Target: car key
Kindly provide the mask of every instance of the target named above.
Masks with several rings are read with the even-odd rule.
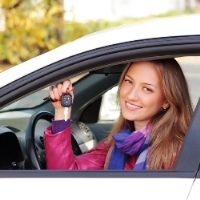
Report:
[[[64,115],[65,121],[67,121],[68,109],[72,104],[72,98],[71,94],[67,93],[66,93],[62,95],[61,98],[61,104],[64,108]]]

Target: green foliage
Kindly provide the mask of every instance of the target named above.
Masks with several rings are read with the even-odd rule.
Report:
[[[115,21],[97,20],[99,21],[91,21],[83,23],[72,21],[65,21],[64,18],[63,0],[0,0],[0,4],[2,8],[2,15],[5,19],[5,25],[4,30],[0,30],[0,64],[5,64],[14,65],[39,55],[57,47],[63,44],[74,40],[87,34],[118,25],[130,23],[154,17],[162,17],[172,15],[190,14],[194,11],[188,10],[183,12],[177,11],[173,11],[160,15],[156,15],[140,18],[126,18]]]
[[[53,0],[37,0],[33,1],[29,0],[12,0],[8,1],[6,0],[2,0],[1,3],[5,20],[5,30],[0,32],[0,58],[1,62],[5,62],[13,64],[17,64],[21,62],[36,56],[40,54],[50,50],[62,44],[63,44],[62,31],[64,23],[63,20],[63,15],[64,13],[63,6],[61,6],[61,2]]]

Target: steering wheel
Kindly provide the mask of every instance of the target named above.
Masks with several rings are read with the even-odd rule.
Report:
[[[35,129],[37,122],[41,119],[43,119],[48,121],[51,123],[53,117],[55,116],[51,113],[46,111],[39,111],[41,112],[37,112],[31,116],[28,122],[26,132],[26,149],[28,156],[32,169],[40,170],[45,168],[43,167],[46,166],[46,161],[44,158],[43,161],[45,163],[41,163],[42,156],[43,157],[45,157],[45,149],[39,156],[36,150],[35,141]],[[74,155],[78,155],[82,154],[81,150],[77,142],[72,134],[71,133],[72,148]]]

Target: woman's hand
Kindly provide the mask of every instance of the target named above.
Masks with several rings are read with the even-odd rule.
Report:
[[[50,87],[49,90],[49,94],[51,98],[54,102],[52,102],[53,105],[55,109],[55,115],[54,119],[57,120],[63,120],[64,118],[64,107],[62,107],[61,102],[61,98],[62,94],[67,93],[71,94],[72,95],[72,99],[74,99],[73,88],[70,80],[67,80],[63,82],[56,85]],[[67,119],[69,119],[71,115],[71,107],[69,107],[68,110],[68,114]]]

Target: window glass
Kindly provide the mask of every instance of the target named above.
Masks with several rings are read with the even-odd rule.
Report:
[[[103,96],[102,100],[102,104],[101,105],[99,119],[102,120],[113,120],[117,118],[118,118],[119,114],[119,105],[117,99],[117,94],[118,86],[116,86],[106,92]]]
[[[43,99],[48,96],[48,91],[49,87],[48,87],[34,93],[27,96],[11,104],[2,109],[1,110],[0,112],[5,112],[10,110],[14,110],[32,108],[38,106],[44,102]],[[70,79],[72,83],[74,83],[82,78],[88,74],[89,73],[85,73],[72,78],[73,79]]]
[[[187,81],[189,89],[189,91],[191,98],[193,106],[193,110],[195,108],[199,98],[200,94],[199,86],[200,84],[200,56],[193,56],[189,57],[181,57],[176,59],[179,63],[182,68],[183,71]]]

